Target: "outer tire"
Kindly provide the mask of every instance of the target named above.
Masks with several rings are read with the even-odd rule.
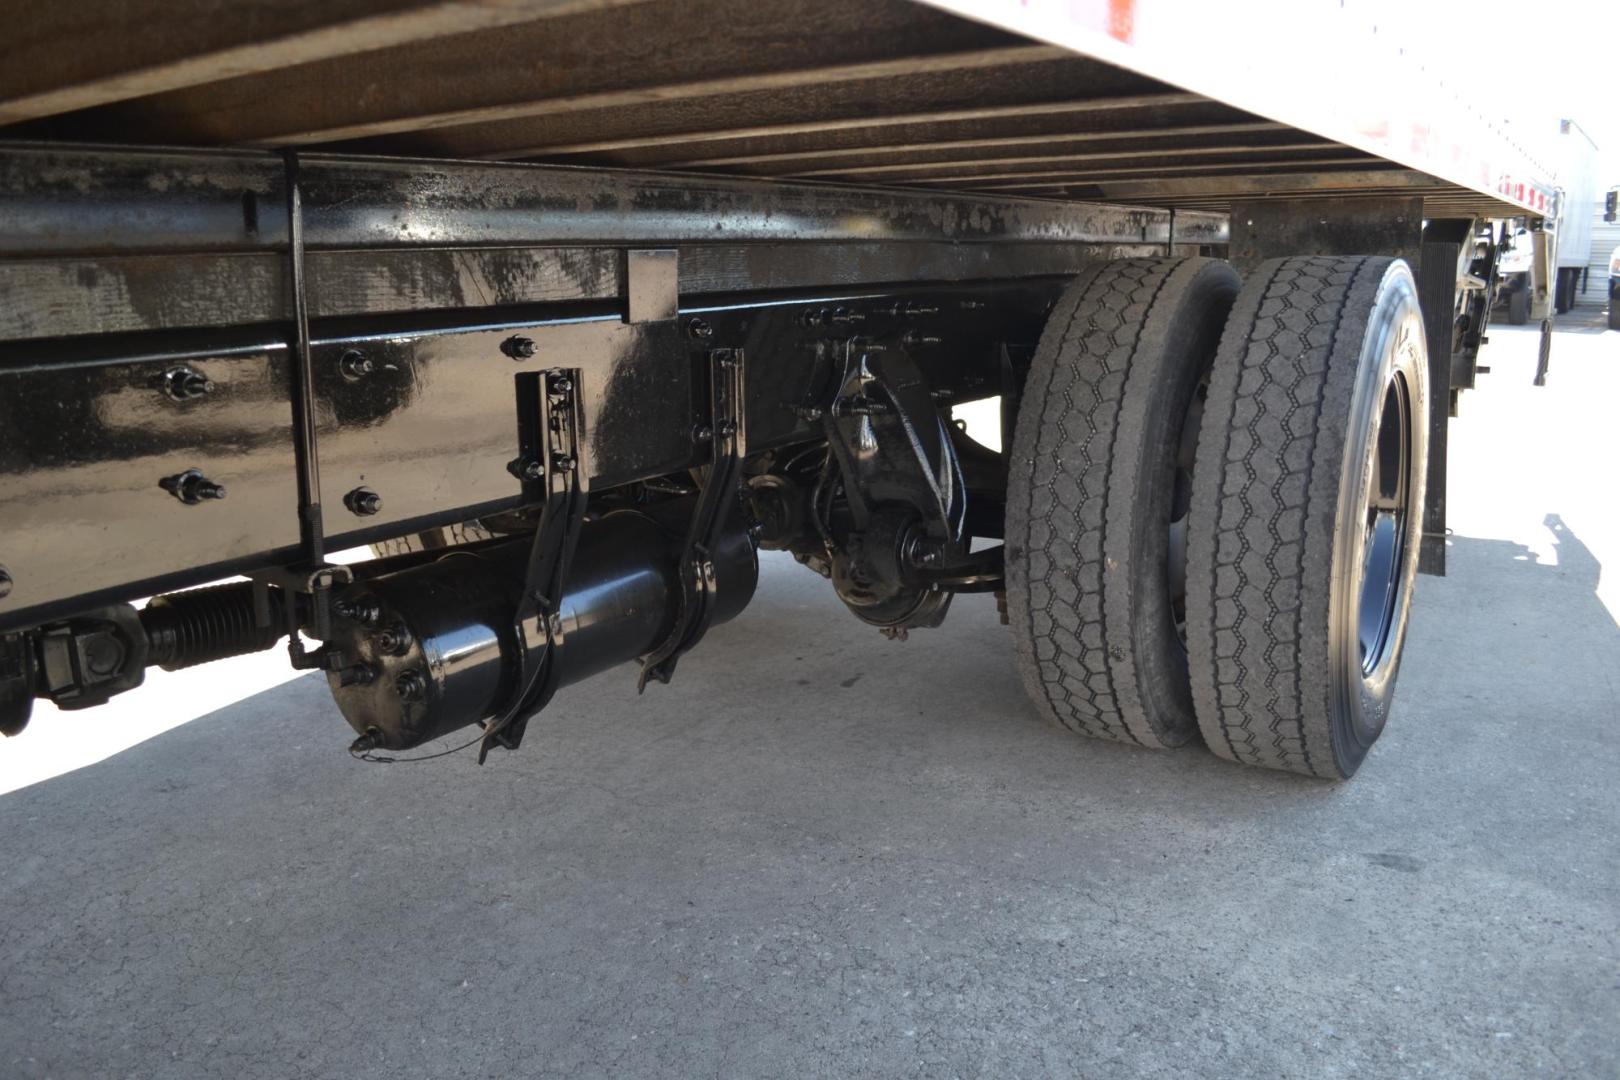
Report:
[[[1173,616],[1168,578],[1169,527],[1186,420],[1240,283],[1230,265],[1211,259],[1140,259],[1102,263],[1081,273],[1054,307],[1027,378],[1011,450],[1006,537],[1007,601],[1021,675],[1037,706],[1048,718],[1078,733],[1153,748],[1177,746],[1196,733],[1185,656]]]
[[[1304,258],[1269,261],[1249,280],[1232,311],[1214,366],[1199,441],[1188,555],[1188,642],[1192,690],[1204,739],[1216,754],[1243,763],[1338,780],[1353,775],[1386,724],[1404,639],[1421,536],[1429,403],[1425,341],[1415,286],[1406,263],[1388,258]],[[1403,530],[1384,530],[1404,514]]]

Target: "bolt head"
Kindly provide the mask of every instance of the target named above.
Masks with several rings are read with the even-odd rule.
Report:
[[[82,647],[82,654],[85,665],[92,674],[103,677],[115,674],[124,664],[126,651],[123,645],[113,633],[96,633],[85,638]]]
[[[346,687],[358,685],[363,686],[369,685],[375,681],[377,676],[377,670],[369,664],[358,663],[340,669],[336,672],[340,687]]]
[[[375,645],[379,651],[389,655],[402,656],[410,649],[412,642],[411,632],[400,622],[395,621],[385,626],[376,634]]]
[[[344,352],[339,359],[339,369],[342,376],[349,381],[357,381],[372,373],[375,369],[375,364],[370,358],[360,351],[351,349]]]
[[[215,388],[214,383],[203,373],[186,365],[180,365],[165,371],[162,377],[162,388],[171,399],[181,402],[189,401],[212,392]]]
[[[427,688],[425,678],[417,671],[406,671],[397,677],[394,684],[395,693],[402,699],[409,701],[419,700],[425,693]]]
[[[536,347],[533,339],[520,335],[513,335],[503,341],[500,347],[503,353],[514,360],[522,360],[531,358],[535,355]]]
[[[344,501],[350,511],[357,516],[371,516],[377,514],[382,508],[382,501],[380,495],[371,489],[364,487],[360,487],[353,490],[346,495]]]

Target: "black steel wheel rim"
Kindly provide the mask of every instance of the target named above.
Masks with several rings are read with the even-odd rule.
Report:
[[[1409,555],[1407,539],[1411,508],[1413,435],[1411,397],[1404,373],[1393,372],[1384,389],[1379,422],[1375,430],[1370,481],[1365,502],[1363,554],[1359,580],[1357,627],[1363,678],[1370,678],[1394,658],[1394,627]]]

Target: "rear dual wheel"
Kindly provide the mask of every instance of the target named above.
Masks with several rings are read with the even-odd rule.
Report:
[[[1080,275],[1055,308],[1029,376],[1014,442],[1008,510],[1008,601],[1023,677],[1040,710],[1076,732],[1152,747],[1176,746],[1198,732],[1217,754],[1244,763],[1332,778],[1351,776],[1385,724],[1400,658],[1416,566],[1427,452],[1427,366],[1415,288],[1405,263],[1383,258],[1296,258],[1265,263],[1240,293],[1231,268],[1212,260],[1132,260],[1105,264]]]
[[[1183,640],[1184,598],[1180,583],[1199,395],[1240,281],[1229,265],[1213,259],[1154,259],[1101,262],[1078,275],[1051,312],[1026,381],[1012,445],[1006,529],[1007,601],[1021,675],[1038,709],[1050,719],[1078,733],[1156,749],[1183,744],[1197,735]]]
[[[1199,447],[1188,564],[1188,627],[1193,697],[1202,734],[1213,752],[1235,761],[1333,779],[1352,776],[1386,724],[1401,656],[1417,564],[1426,471],[1429,398],[1424,332],[1411,272],[1399,259],[1306,257],[1275,260],[1260,266],[1233,308],[1213,371]]]

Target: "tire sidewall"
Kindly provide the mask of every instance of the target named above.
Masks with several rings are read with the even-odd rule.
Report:
[[[1343,776],[1354,772],[1386,724],[1404,648],[1421,542],[1427,466],[1430,395],[1426,341],[1415,283],[1408,265],[1398,259],[1386,268],[1372,304],[1356,364],[1336,515],[1328,618],[1334,754]],[[1358,633],[1360,570],[1365,552],[1364,508],[1371,483],[1385,389],[1397,372],[1404,377],[1408,392],[1411,430],[1403,560],[1386,647],[1389,659],[1369,675],[1363,675]]]
[[[1135,607],[1132,616],[1137,662],[1143,669],[1144,692],[1157,716],[1169,722],[1166,734],[1174,731],[1177,743],[1196,736],[1197,726],[1189,679],[1187,650],[1176,632],[1171,603],[1168,562],[1169,524],[1176,479],[1176,459],[1186,415],[1211,368],[1225,322],[1242,284],[1236,272],[1227,263],[1211,260],[1188,267],[1194,275],[1176,308],[1161,314],[1163,339],[1151,348],[1194,361],[1173,373],[1150,410],[1151,426],[1144,437],[1142,453],[1148,463],[1133,507],[1137,516],[1132,532],[1136,548],[1145,556],[1134,563],[1137,579],[1132,590]]]

